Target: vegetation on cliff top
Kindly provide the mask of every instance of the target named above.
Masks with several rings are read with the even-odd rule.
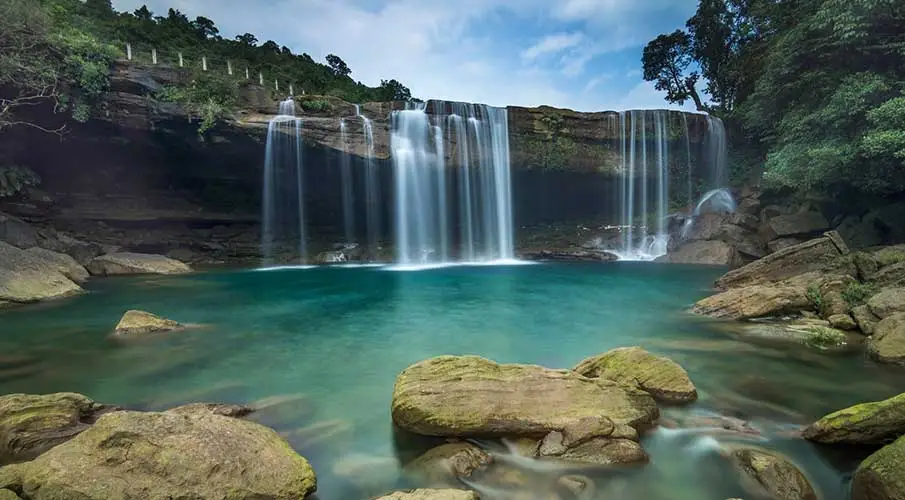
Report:
[[[729,122],[735,155],[753,178],[762,170],[768,186],[839,193],[853,189],[864,193],[887,194],[905,191],[905,13],[899,0],[700,0],[696,14],[687,21],[686,29],[659,36],[648,44],[643,53],[644,77],[666,92],[668,101],[680,104],[690,100],[700,109],[719,115]],[[706,99],[700,93],[700,83],[705,82]]]

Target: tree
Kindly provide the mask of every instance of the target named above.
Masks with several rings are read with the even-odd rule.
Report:
[[[249,46],[257,46],[258,40],[255,35],[248,33],[243,34],[235,36],[235,40],[240,43]]]
[[[272,40],[268,40],[268,41],[261,45],[261,48],[269,53],[279,54],[280,50],[279,46],[276,42]]]
[[[381,93],[381,97],[385,100],[398,100],[407,101],[412,99],[410,89],[405,86],[393,78],[392,80],[382,80],[379,89]]]
[[[348,76],[351,72],[351,71],[344,61],[339,57],[333,54],[326,55],[326,59],[328,64],[332,70],[335,75],[340,76]]]
[[[146,5],[142,5],[140,8],[135,10],[133,14],[138,20],[143,21],[153,21],[153,14]]]
[[[198,34],[198,36],[205,39],[217,37],[219,34],[219,30],[213,21],[205,17],[199,16],[191,23]]]
[[[693,61],[691,40],[688,34],[680,30],[668,35],[661,35],[652,41],[644,48],[642,58],[644,80],[655,82],[655,89],[667,92],[666,101],[682,105],[689,98],[695,103],[696,109],[702,111],[706,109],[697,91],[696,87],[699,77],[698,72],[688,70]]]

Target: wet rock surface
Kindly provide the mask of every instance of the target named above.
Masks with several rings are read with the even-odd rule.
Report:
[[[115,328],[114,335],[121,337],[126,337],[139,336],[145,334],[167,332],[183,329],[185,326],[173,320],[167,319],[147,312],[135,310],[130,310],[125,313]]]
[[[887,443],[905,433],[905,393],[883,401],[864,403],[840,410],[825,416],[806,428],[803,433],[804,438],[817,442],[828,444],[842,443],[847,444],[875,445]]]

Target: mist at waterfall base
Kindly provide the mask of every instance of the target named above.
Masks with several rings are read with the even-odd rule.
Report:
[[[356,106],[354,115],[340,120],[336,131],[343,148],[315,161],[302,161],[301,119],[295,118],[292,100],[281,103],[281,114],[272,121],[268,132],[263,202],[264,232],[262,243],[265,264],[310,264],[305,238],[329,238],[337,255],[354,252],[361,256],[359,262],[394,262],[401,268],[416,269],[451,263],[513,263],[515,230],[533,225],[584,218],[606,226],[613,234],[601,247],[625,260],[651,260],[665,253],[669,242],[668,215],[679,212],[691,215],[703,194],[726,187],[727,177],[726,132],[720,119],[707,116],[692,127],[685,113],[663,110],[636,110],[610,114],[598,142],[613,155],[614,173],[548,171],[510,166],[508,117],[507,109],[437,100],[392,112],[390,127],[391,161],[375,160],[372,123]],[[351,127],[360,127],[368,151],[356,151],[349,138]],[[294,258],[286,260],[287,249],[296,249]]]

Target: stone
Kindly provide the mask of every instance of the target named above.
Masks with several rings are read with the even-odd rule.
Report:
[[[94,420],[105,411],[110,411],[111,407],[99,404],[80,394],[72,393],[55,393],[44,395],[16,394],[0,396],[0,465],[31,460],[47,450],[68,440],[87,429]]]
[[[803,438],[820,443],[829,444],[879,445],[888,443],[905,433],[905,393],[882,401],[859,404],[830,414],[823,417],[806,428],[803,432]]]
[[[154,333],[174,331],[184,328],[183,325],[175,321],[163,318],[147,312],[135,310],[130,310],[125,313],[117,325],[114,331],[114,335],[123,337]]]
[[[356,486],[364,495],[370,497],[373,493],[386,491],[394,486],[398,482],[400,473],[398,460],[394,457],[388,456],[375,456],[358,453],[344,454],[332,467],[333,474]]]
[[[88,271],[72,257],[64,253],[60,253],[37,247],[33,247],[26,250],[29,253],[43,260],[57,268],[60,273],[74,282],[79,283],[85,282],[89,277]]]
[[[571,447],[585,442],[596,437],[605,437],[612,436],[616,429],[616,425],[609,419],[605,417],[585,417],[564,427],[561,433],[563,444],[567,447]],[[623,424],[621,427],[626,427],[634,432],[634,429]],[[620,428],[620,431],[624,430]]]
[[[841,276],[822,280],[819,285],[818,289],[820,294],[820,313],[825,319],[829,320],[830,316],[839,315],[845,315],[849,313],[851,307],[844,298],[843,293],[847,288],[857,282],[852,276]]]
[[[876,216],[872,214],[868,214],[863,217],[851,216],[844,218],[836,229],[849,245],[853,248],[865,248],[883,244],[883,236],[877,224]]]
[[[897,264],[905,261],[905,245],[895,245],[883,247],[875,250],[872,255],[877,261],[879,268],[881,268]]]
[[[697,392],[686,371],[679,365],[668,358],[656,356],[639,347],[626,347],[611,350],[603,354],[587,358],[579,363],[573,370],[581,375],[592,378],[604,378],[627,384],[634,384],[654,397],[656,401],[672,404],[684,404],[697,400]]]
[[[905,437],[900,437],[892,443],[885,446],[865,459],[856,470],[852,478],[851,496],[852,500],[905,500],[905,448]]]
[[[572,262],[610,262],[617,261],[619,257],[617,255],[607,251],[594,249],[544,249],[537,251],[522,252],[521,257],[528,260],[539,261]]]
[[[828,317],[829,324],[833,327],[840,330],[851,331],[858,329],[858,325],[850,314],[835,314]]]
[[[472,444],[465,442],[458,442],[441,445],[430,450],[405,466],[403,470],[405,475],[421,483],[435,487],[440,486],[456,487],[460,485],[459,478],[468,478],[477,470],[481,469],[493,462],[492,457],[482,449]]]
[[[894,314],[883,319],[876,325],[873,336],[869,339],[868,346],[868,353],[873,359],[885,363],[891,363],[901,365],[905,365],[905,312]]]
[[[162,498],[286,500],[303,499],[317,488],[315,475],[308,462],[292,450],[286,442],[270,429],[248,421],[209,414],[183,415],[165,412],[161,413],[119,411],[103,415],[89,428],[74,438],[49,450],[34,460],[0,469],[0,486],[20,491],[30,500],[49,500],[61,498],[78,498],[82,500],[104,500],[114,498]]]
[[[181,262],[161,255],[130,253],[115,253],[100,256],[93,259],[86,266],[91,275],[98,276],[105,276],[139,274],[181,274],[191,272],[191,267]]]
[[[593,480],[586,476],[574,474],[570,474],[561,477],[556,481],[556,485],[568,492],[568,497],[576,499],[589,499],[595,497],[596,490],[596,486]]]
[[[862,281],[870,281],[880,268],[878,261],[871,254],[864,252],[857,252],[852,254],[854,264],[858,272],[858,278]]]
[[[539,437],[578,422],[583,418],[605,416],[617,424],[627,424],[635,427],[651,425],[660,413],[653,398],[644,391],[609,380],[593,380],[567,370],[554,370],[533,365],[499,364],[479,356],[441,356],[416,363],[402,371],[396,380],[392,402],[392,417],[397,426],[412,433],[431,436]]]
[[[605,466],[645,464],[649,461],[649,457],[638,442],[629,439],[595,438],[570,448],[558,456],[558,460],[574,463]]]
[[[454,489],[413,489],[415,490],[399,491],[380,497],[374,500],[479,500],[479,496],[475,492],[466,490]]]
[[[237,404],[211,403],[191,403],[166,410],[166,412],[187,415],[199,415],[210,414],[229,417],[238,418],[246,416],[254,412],[254,408],[245,405]]]
[[[857,272],[851,260],[840,258],[848,255],[848,251],[838,248],[838,234],[831,232],[824,236],[783,249],[740,268],[727,273],[716,281],[717,289],[724,290],[762,284],[773,283],[810,272],[834,272],[834,274],[855,276]]]
[[[26,249],[37,245],[38,239],[38,232],[27,223],[13,216],[0,212],[0,241],[22,249]]]
[[[779,285],[754,285],[741,288],[734,288],[703,299],[696,303],[691,311],[695,313],[723,319],[740,320],[793,314],[801,310],[811,308],[811,303],[807,296],[807,285],[801,285],[781,284]]]
[[[901,312],[905,312],[905,288],[889,288],[880,291],[868,300],[867,304],[872,313],[881,319],[883,319],[894,314]]]
[[[766,493],[766,497],[778,500],[817,500],[817,495],[807,479],[796,466],[787,459],[777,454],[754,448],[740,448],[732,451],[731,455],[733,463],[741,475],[751,485],[757,485],[760,492]]]
[[[876,218],[876,223],[880,228],[884,238],[884,242],[900,243],[905,242],[905,230],[902,223],[905,218],[905,203],[897,202],[883,207],[869,214]]]
[[[905,262],[899,262],[880,268],[871,278],[872,282],[881,287],[900,287],[905,286]]]
[[[734,266],[738,263],[739,259],[735,249],[728,243],[721,241],[691,241],[680,245],[678,249],[669,253],[662,257],[657,259],[657,262],[662,262],[678,264],[688,264]]]
[[[781,215],[771,218],[767,224],[773,239],[784,237],[797,236],[805,236],[817,234],[830,228],[830,225],[826,218],[820,212],[800,212],[797,213]]]
[[[19,496],[12,491],[7,489],[0,489],[0,500],[21,500]]]
[[[770,253],[774,253],[789,247],[803,243],[809,240],[805,239],[796,237],[791,237],[789,238],[781,238],[771,241],[767,245],[768,249]]]
[[[539,456],[555,456],[562,455],[569,448],[563,443],[564,437],[560,431],[553,431],[546,435],[540,444],[538,452]]]
[[[0,302],[15,303],[28,303],[51,299],[61,298],[84,293],[83,289],[73,281],[61,273],[60,263],[55,259],[50,261],[43,255],[23,250],[0,241]]]
[[[865,335],[872,335],[877,324],[880,320],[877,316],[873,314],[868,306],[865,304],[852,308],[852,316],[858,327]]]

